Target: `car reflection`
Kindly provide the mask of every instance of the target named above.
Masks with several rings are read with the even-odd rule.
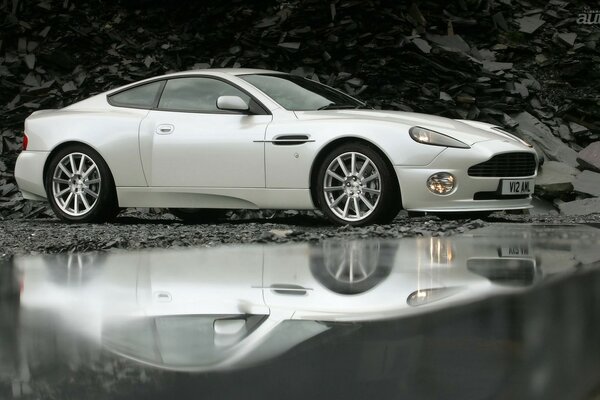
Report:
[[[345,322],[355,323],[400,318],[426,312],[438,311],[498,294],[520,292],[541,282],[548,276],[563,272],[553,261],[560,260],[561,269],[575,267],[574,247],[583,255],[588,248],[596,250],[599,238],[589,234],[586,240],[567,240],[547,235],[545,229],[513,229],[512,233],[482,230],[468,235],[448,237],[417,237],[393,241],[369,240],[328,240],[316,245],[254,245],[205,249],[76,254],[19,258],[14,262],[19,280],[21,313],[51,315],[72,333],[99,343],[111,352],[147,365],[178,371],[212,371],[246,367],[272,358]],[[549,243],[554,242],[554,258],[544,258]],[[581,239],[581,227],[574,235]]]

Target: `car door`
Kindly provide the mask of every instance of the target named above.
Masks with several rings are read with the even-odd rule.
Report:
[[[265,188],[264,155],[264,134],[272,116],[255,101],[250,95],[226,81],[216,77],[204,76],[190,76],[170,79],[166,82],[156,109],[151,110],[140,124],[140,144],[143,167],[150,187],[199,187],[222,188]],[[241,97],[250,107],[250,112],[236,112],[221,110],[216,107],[217,98],[224,95]]]

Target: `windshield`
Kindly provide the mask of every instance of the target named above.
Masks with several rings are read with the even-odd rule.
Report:
[[[327,109],[343,109],[364,108],[365,104],[339,91],[311,80],[298,76],[283,74],[250,74],[239,77],[250,83],[270,97],[276,102],[288,110],[295,111],[309,111]]]

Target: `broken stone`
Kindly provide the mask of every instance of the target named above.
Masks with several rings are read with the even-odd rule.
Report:
[[[484,60],[482,63],[482,68],[487,71],[489,72],[493,72],[511,69],[513,68],[513,63],[506,62],[502,62],[488,61]]]
[[[535,181],[535,190],[542,195],[552,197],[567,192],[571,192],[573,189],[573,182],[575,178],[580,172],[579,170],[565,163],[554,161],[546,161],[541,167]]]
[[[458,35],[437,35],[431,34],[427,35],[427,39],[436,44],[446,49],[451,51],[464,52],[470,52],[470,46]]]
[[[560,41],[569,46],[573,46],[575,42],[577,35],[576,33],[560,33],[556,35]]]
[[[431,47],[428,43],[428,42],[423,39],[419,38],[413,38],[412,41],[418,49],[427,54],[430,53],[431,49]]]
[[[529,16],[521,18],[515,21],[519,24],[519,31],[530,34],[534,32],[543,25],[545,21],[541,19],[539,15]]]
[[[528,210],[530,215],[558,214],[558,212],[552,202],[537,197],[533,197],[531,204],[532,208]]]
[[[578,136],[583,134],[589,132],[588,128],[574,122],[570,122],[569,125],[572,132],[575,136]]]
[[[600,196],[600,173],[599,173],[586,170],[577,175],[573,182],[573,186],[574,190],[580,193],[588,194],[596,197]]]
[[[561,161],[573,167],[578,166],[577,157],[577,153],[566,145],[558,138],[554,136],[549,128],[539,120],[527,112],[522,112],[512,117],[520,124],[515,130],[526,138],[540,151],[545,155],[548,160]]]
[[[559,208],[562,214],[569,215],[587,215],[595,213],[600,213],[600,198],[588,198],[590,199],[585,199],[568,202],[564,202],[559,204]]]
[[[600,140],[592,143],[578,153],[576,160],[584,169],[594,170],[592,171],[600,172]]]

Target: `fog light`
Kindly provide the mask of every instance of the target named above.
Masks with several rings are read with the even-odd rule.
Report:
[[[427,182],[427,186],[430,191],[435,194],[441,195],[445,195],[450,193],[454,189],[456,180],[452,174],[444,172],[440,172],[432,175],[428,178]]]

